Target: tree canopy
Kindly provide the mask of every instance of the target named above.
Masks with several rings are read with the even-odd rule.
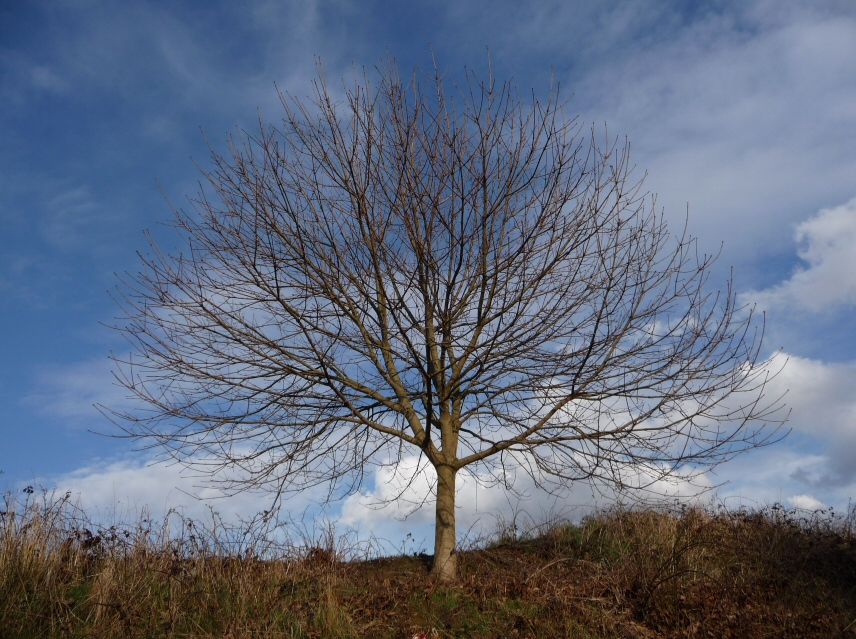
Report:
[[[694,239],[671,235],[655,203],[630,176],[629,147],[608,139],[601,144],[566,113],[557,90],[544,101],[522,99],[511,84],[469,75],[461,86],[418,70],[407,80],[388,62],[373,83],[366,74],[334,93],[319,72],[307,101],[283,95],[284,121],[232,137],[227,155],[212,152],[213,165],[190,212],[176,211],[176,226],[186,240],[186,250],[173,256],[154,248],[138,274],[123,278],[119,300],[126,313],[117,326],[133,345],[132,358],[117,358],[117,377],[141,405],[113,415],[126,431],[190,463],[207,465],[235,489],[264,487],[278,494],[326,483],[332,495],[357,490],[368,471],[413,450],[433,467],[436,505],[435,573],[444,580],[455,576],[455,483],[458,472],[486,471],[501,479],[511,466],[525,470],[541,484],[601,480],[622,487],[695,472],[766,441],[763,426],[777,420],[776,403],[763,396],[767,372],[759,358],[762,328],[751,309],[739,308],[729,283],[720,291],[707,291],[712,256],[697,256]]]

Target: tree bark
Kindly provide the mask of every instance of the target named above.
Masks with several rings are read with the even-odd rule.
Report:
[[[437,492],[435,538],[435,552],[431,574],[443,582],[453,581],[457,575],[456,535],[455,512],[455,485],[457,470],[449,465],[437,466]]]

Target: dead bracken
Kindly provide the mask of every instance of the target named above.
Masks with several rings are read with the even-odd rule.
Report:
[[[577,525],[556,523],[523,533],[507,530],[459,552],[460,578],[448,585],[429,576],[430,557],[406,556],[374,557],[329,534],[292,543],[265,538],[271,528],[237,531],[221,525],[206,526],[174,516],[156,525],[146,516],[129,526],[97,527],[66,497],[44,496],[17,501],[7,494],[0,521],[0,637],[369,637],[404,639],[412,637],[532,638],[575,637],[856,637],[856,528],[853,514],[789,511],[776,506],[755,511],[691,508],[610,509],[590,516]]]

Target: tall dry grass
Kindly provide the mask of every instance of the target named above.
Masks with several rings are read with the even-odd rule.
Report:
[[[460,554],[461,578],[453,587],[434,583],[428,576],[429,556],[368,557],[377,549],[355,546],[352,538],[337,538],[329,527],[290,537],[268,520],[229,528],[215,518],[203,525],[172,513],[157,523],[143,513],[130,525],[95,526],[67,495],[29,494],[21,501],[7,494],[0,513],[0,637],[409,637],[418,632],[444,637],[827,637],[856,636],[856,533],[853,518],[826,513],[800,513],[775,507],[752,512],[709,509],[614,509],[597,513],[576,526],[554,522],[522,532],[510,525]]]
[[[296,583],[312,572],[312,591],[321,597],[312,616],[312,627],[325,632],[341,621],[329,594],[337,583],[333,559],[343,554],[329,528],[315,540],[305,534],[302,545],[274,537],[271,525],[227,526],[215,517],[205,525],[172,512],[156,523],[144,511],[131,525],[96,526],[68,495],[28,495],[23,502],[6,493],[0,515],[0,637],[253,636],[304,636],[298,613],[282,604],[284,584]]]

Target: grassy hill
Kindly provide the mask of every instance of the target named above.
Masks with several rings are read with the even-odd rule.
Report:
[[[17,502],[8,497],[0,519],[0,637],[332,637],[410,638],[414,635],[481,638],[512,637],[856,637],[856,528],[852,518],[771,508],[755,512],[690,509],[607,510],[585,520],[580,525],[556,524],[523,536],[505,534],[460,553],[461,580],[452,586],[439,585],[428,578],[429,556],[406,556],[343,561],[332,536],[322,545],[265,546],[260,536],[229,544],[214,531],[183,520],[178,527],[157,527],[145,518],[130,526],[93,530],[66,499]]]

